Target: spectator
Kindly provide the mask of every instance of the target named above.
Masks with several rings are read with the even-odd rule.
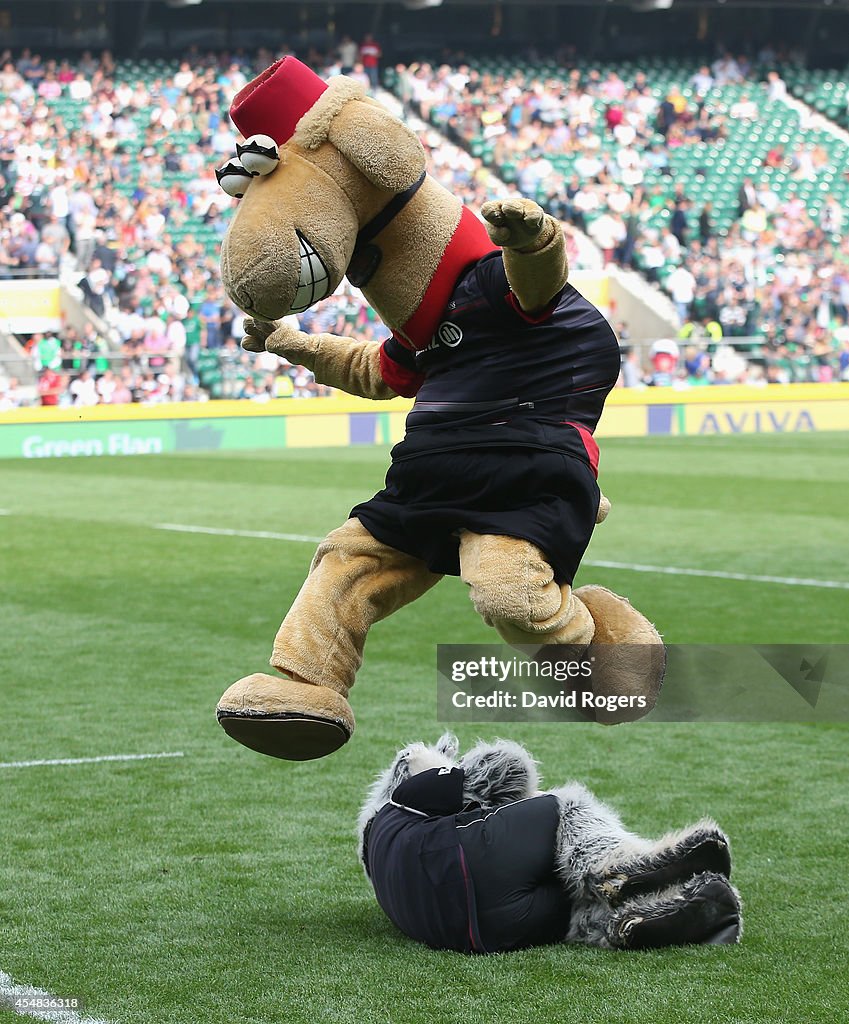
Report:
[[[64,393],[67,381],[65,377],[54,369],[46,368],[39,375],[37,388],[41,405],[50,407],[57,406],[60,400],[60,396]]]
[[[756,103],[752,100],[748,94],[743,94],[738,101],[731,106],[730,111],[730,116],[735,119],[747,121],[753,121],[757,119],[758,115],[758,108]]]
[[[777,71],[773,70],[768,73],[767,78],[768,87],[767,90],[767,97],[770,102],[784,101],[787,97],[787,88],[786,84]]]
[[[643,385],[643,375],[640,363],[639,352],[636,347],[632,347],[625,352],[623,357],[621,373],[622,386],[630,388],[635,388]]]
[[[344,35],[336,51],[339,60],[340,68],[340,73],[346,75],[351,73],[360,53],[360,49],[355,41],[348,35]],[[380,55],[378,52],[378,60]]]
[[[688,223],[687,210],[690,204],[687,199],[683,198],[676,201],[670,219],[670,230],[683,248],[687,243],[688,227]]]
[[[757,193],[754,185],[750,177],[745,177],[738,191],[738,217],[742,217],[746,211],[757,203]]]
[[[820,223],[823,230],[827,233],[833,235],[841,235],[845,221],[845,217],[842,206],[834,196],[829,196],[824,206],[820,216]]]
[[[666,284],[670,292],[680,319],[685,322],[689,317],[691,306],[695,297],[696,280],[691,272],[685,266],[680,265],[669,275]]]
[[[696,74],[692,76],[690,83],[697,95],[704,97],[713,87],[714,83],[714,79],[708,66],[703,65]]]
[[[75,406],[90,406],[98,404],[99,395],[97,391],[96,382],[90,371],[85,367],[76,379],[71,382],[69,390]]]
[[[698,227],[699,239],[703,247],[706,246],[714,235],[712,217],[713,205],[711,201],[707,201],[703,205],[702,209],[699,215]]]
[[[369,81],[372,91],[376,91],[379,86],[379,67],[382,54],[381,48],[371,33],[367,33],[364,37],[359,49],[359,57]]]
[[[606,263],[612,262],[617,249],[626,239],[627,231],[621,216],[603,212],[590,226],[589,233],[599,246],[602,251],[603,257]]]
[[[661,103],[658,109],[656,125],[657,131],[666,138],[679,117],[680,103],[680,96],[674,91],[669,93]]]
[[[217,288],[212,290],[208,298],[200,305],[199,314],[203,330],[202,344],[205,349],[212,350],[221,348],[223,341],[221,326],[222,322],[222,292]]]
[[[0,374],[0,412],[8,411],[19,407],[24,404],[24,399],[19,381],[16,377],[11,377],[7,379]]]

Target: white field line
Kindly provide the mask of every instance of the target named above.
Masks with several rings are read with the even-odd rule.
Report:
[[[85,1016],[70,1008],[61,1008],[57,1005],[61,1000],[47,992],[26,985],[16,984],[8,974],[0,970],[0,1009],[8,1009],[17,1014],[56,1024],[109,1024],[105,1021]],[[22,1005],[16,1006],[15,1001],[21,1001]]]
[[[183,751],[139,754],[126,754],[108,755],[80,758],[72,758],[10,762],[0,763],[0,769],[24,768],[42,766],[60,766],[107,762],[123,762],[153,759],[174,758],[184,757]]]
[[[325,538],[298,534],[293,534],[263,531],[252,531],[206,527],[180,524],[157,523],[154,528],[168,531],[198,534],[206,534],[218,536],[310,543],[318,543]]]
[[[849,581],[826,580],[814,578],[773,576],[671,566],[660,566],[602,560],[585,560],[580,564],[592,567],[656,574],[688,576],[706,578],[830,589],[849,590]],[[157,529],[222,536],[310,543],[317,543],[325,538],[302,535],[261,531],[248,531],[176,524],[154,524]]]
[[[4,509],[0,509],[0,516],[7,516],[11,514],[10,510]]]
[[[593,567],[657,574],[711,578],[730,580],[832,589],[849,590],[849,581],[838,581],[797,577],[786,577],[740,573],[716,570],[704,570],[682,567],[643,565],[601,560],[585,560],[581,564]]]

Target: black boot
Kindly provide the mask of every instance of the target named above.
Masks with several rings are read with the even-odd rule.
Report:
[[[676,885],[656,894],[640,897],[625,904],[614,914],[608,926],[608,940],[614,948],[637,950],[679,945],[702,944],[733,944],[738,942],[742,931],[741,908],[739,896],[723,874],[703,873],[682,885]]]
[[[675,883],[684,882],[695,875],[708,872],[730,877],[731,861],[728,837],[717,826],[709,822],[703,822],[659,845],[649,853],[612,866],[598,874],[589,876],[586,883],[593,892],[615,906],[644,893],[657,892]]]

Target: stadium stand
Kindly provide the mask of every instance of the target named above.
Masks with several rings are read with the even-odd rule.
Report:
[[[682,340],[711,337],[707,356],[717,347],[717,330],[727,340],[748,339],[717,373],[708,357],[698,380],[831,380],[847,373],[847,246],[843,208],[849,195],[847,140],[825,127],[812,128],[786,101],[786,83],[774,69],[754,69],[741,60],[724,56],[709,66],[673,60],[577,66],[565,71],[553,63],[492,60],[454,66],[402,65],[387,73],[387,83],[427,117],[553,212],[589,231],[609,260],[634,266],[669,290],[683,322]],[[694,383],[694,375],[681,365],[680,379]]]
[[[786,84],[791,93],[812,108],[845,129],[849,129],[849,65],[839,69],[806,69],[802,67],[788,68],[785,73]]]
[[[497,175],[591,236],[610,261],[635,268],[668,290],[682,318],[679,381],[690,384],[729,380],[826,380],[849,376],[849,246],[843,209],[849,196],[847,140],[823,128],[813,130],[785,99],[786,86],[825,116],[845,114],[846,86],[791,66],[779,73],[724,56],[709,67],[669,58],[563,67],[554,62],[489,58],[466,64],[398,66],[385,72],[385,85],[433,127],[421,133],[435,174],[473,208],[492,195]],[[0,56],[0,276],[41,275],[73,280],[95,316],[85,329],[24,339],[40,375],[50,374],[39,398],[61,404],[230,397],[252,399],[323,394],[306,369],[240,352],[241,315],[224,296],[217,279],[217,251],[231,202],[217,187],[212,169],[233,151],[236,140],[224,112],[234,94],[273,55],[262,51],[251,61],[196,54],[192,60],[114,61],[109,53],[58,62],[24,53]],[[299,319],[304,330],[356,331],[378,341],[385,333],[358,293],[348,285]],[[0,388],[0,408],[26,402],[26,392],[8,379]],[[622,378],[628,385],[653,379],[647,364]]]

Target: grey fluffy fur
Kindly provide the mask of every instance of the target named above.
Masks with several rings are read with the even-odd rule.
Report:
[[[680,903],[685,886],[680,881],[617,905],[615,900],[616,884],[630,874],[668,865],[691,838],[707,835],[718,843],[728,844],[728,838],[710,818],[652,841],[625,829],[617,813],[576,780],[542,792],[536,760],[519,744],[508,740],[480,741],[458,760],[459,741],[452,733],[445,733],[433,746],[418,741],[399,750],[389,767],[372,783],[358,820],[358,851],[362,862],[364,834],[369,823],[389,800],[394,789],[407,778],[429,768],[459,765],[465,773],[463,796],[465,804],[478,804],[486,810],[548,792],[560,801],[561,815],[557,843],[557,874],[574,901],[568,941],[609,948],[617,923],[629,915],[652,916]]]
[[[476,802],[485,808],[492,808],[527,798],[539,793],[540,779],[537,769],[537,763],[521,745],[509,740],[497,740],[491,743],[480,741],[469,751],[460,758],[459,765],[465,771],[464,794],[465,802]]]

